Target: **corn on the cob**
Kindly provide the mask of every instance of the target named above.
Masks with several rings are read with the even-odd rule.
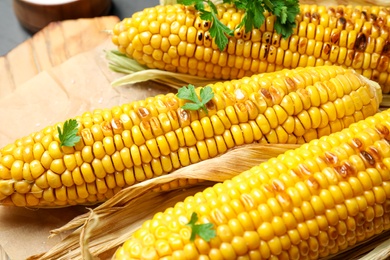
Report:
[[[199,13],[193,8],[179,5],[156,6],[134,14],[131,18],[126,18],[114,27],[112,41],[117,45],[119,50],[147,67],[217,79],[233,79],[254,74],[279,70],[286,68],[327,65],[333,64],[354,68],[360,73],[371,79],[380,83],[384,93],[390,92],[389,62],[390,50],[389,36],[390,16],[390,8],[374,6],[370,7],[348,6],[327,7],[312,5],[301,5],[301,12],[296,18],[297,26],[293,34],[285,40],[274,31],[274,16],[266,13],[266,20],[262,27],[246,33],[242,30],[235,30],[234,36],[229,37],[229,42],[224,50],[220,51],[209,33],[210,22],[201,20]],[[240,22],[244,13],[233,6],[221,3],[218,7],[218,17],[222,23],[231,29],[235,29]]]
[[[315,259],[334,254],[376,235],[390,228],[390,109],[352,125],[348,128],[305,144],[295,150],[291,150],[221,183],[214,185],[155,215],[152,219],[145,222],[116,252],[116,259],[286,259]],[[193,212],[199,216],[198,224],[212,223],[216,234],[209,242],[198,236],[191,243],[190,238],[192,231],[187,224]]]
[[[180,106],[186,102],[173,94],[160,95],[109,109],[98,109],[76,117],[79,125],[78,130],[81,140],[73,147],[60,147],[57,129],[62,123],[47,127],[41,131],[22,138],[0,150],[0,203],[4,205],[39,207],[62,206],[102,201],[110,197],[124,187],[170,172],[174,169],[216,156],[235,146],[254,142],[277,143],[302,143],[340,130],[359,120],[377,112],[381,98],[380,88],[376,83],[372,84],[353,71],[334,66],[327,66],[270,73],[212,85],[214,97],[207,105],[207,115],[203,110],[195,111],[183,110]]]

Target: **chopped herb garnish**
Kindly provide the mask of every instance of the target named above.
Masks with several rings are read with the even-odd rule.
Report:
[[[78,125],[77,120],[73,119],[68,119],[70,120],[65,121],[62,131],[58,125],[57,128],[58,132],[60,141],[60,146],[65,146],[70,147],[75,145],[80,140],[80,136],[77,135],[78,129]]]
[[[245,28],[245,32],[249,32],[254,28],[260,28],[265,21],[264,11],[268,11],[276,17],[274,28],[276,32],[286,38],[290,36],[296,26],[295,18],[300,11],[299,4],[299,0],[223,0],[223,3],[229,3],[234,4],[237,8],[246,11],[241,22],[237,27],[237,29]],[[218,47],[222,51],[228,43],[228,36],[233,36],[233,30],[230,29],[219,20],[218,15],[217,8],[211,0],[178,0],[178,3],[188,6],[193,5],[200,13],[202,19],[211,22],[210,33]]]
[[[188,224],[187,225],[191,227],[191,234],[190,241],[194,241],[197,235],[203,239],[208,242],[213,238],[216,236],[216,232],[213,228],[213,223],[197,224],[195,223],[198,221],[198,217],[196,212],[192,212],[191,218]]]
[[[214,96],[213,90],[210,86],[206,86],[206,87],[200,89],[200,100],[197,94],[193,85],[189,84],[188,87],[185,86],[179,89],[178,92],[177,96],[181,99],[183,99],[191,101],[192,103],[188,102],[181,107],[186,110],[195,110],[203,109],[207,114],[208,112],[206,105]]]

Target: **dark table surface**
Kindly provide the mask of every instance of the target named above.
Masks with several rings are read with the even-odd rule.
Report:
[[[12,0],[0,0],[0,30],[1,34],[0,39],[0,56],[4,55],[21,43],[31,37],[32,35],[23,28],[19,23],[13,11]],[[112,0],[113,4],[112,9],[111,7],[110,15],[115,15],[122,19],[127,16],[131,16],[134,12],[139,11],[147,7],[153,6],[158,4],[160,0]]]

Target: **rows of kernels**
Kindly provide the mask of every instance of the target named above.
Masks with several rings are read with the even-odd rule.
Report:
[[[185,103],[172,94],[162,95],[108,109],[100,109],[85,113],[77,118],[82,139],[75,147],[60,147],[55,125],[16,142],[2,149],[0,173],[1,181],[0,191],[2,198],[11,197],[5,204],[13,203],[20,206],[52,205],[76,204],[81,201],[90,202],[106,199],[121,188],[170,172],[178,168],[217,156],[236,146],[255,142],[272,143],[302,143],[342,129],[358,119],[364,118],[376,112],[378,105],[368,86],[361,81],[356,74],[338,67],[324,67],[270,73],[213,85],[215,98],[207,104],[208,114],[203,111],[186,111],[178,107]],[[353,99],[356,105],[351,106],[349,99]],[[276,79],[276,83],[272,84],[270,79]]]
[[[293,35],[285,39],[276,34],[273,27],[274,17],[265,12],[266,20],[263,26],[248,33],[244,33],[243,29],[234,31],[234,36],[228,38],[228,44],[223,51],[219,50],[209,33],[210,23],[199,18],[199,14],[192,8],[185,7],[177,6],[148,8],[144,11],[136,13],[132,18],[127,18],[115,26],[114,31],[113,42],[118,45],[119,50],[149,67],[212,78],[223,79],[241,78],[248,75],[290,68],[337,64],[356,69],[359,73],[380,83],[385,93],[390,92],[388,31],[386,26],[390,23],[389,9],[376,7],[368,8],[358,6],[353,8],[348,6],[312,8],[308,5],[301,5],[301,13],[296,17],[297,25]],[[242,11],[222,3],[218,8],[218,16],[223,23],[233,30],[238,24],[243,15]],[[168,11],[166,19],[161,14]],[[380,12],[373,11],[379,8]]]
[[[311,259],[335,254],[344,249],[390,228],[389,218],[390,210],[390,195],[386,190],[389,186],[390,174],[386,170],[389,162],[390,148],[388,141],[390,124],[390,111],[388,110],[368,119],[364,128],[355,123],[351,128],[356,128],[361,131],[346,130],[303,145],[295,151],[290,151],[222,183],[217,184],[178,203],[172,208],[168,208],[165,212],[156,214],[152,220],[146,222],[117,252],[116,258],[127,257],[148,259],[144,252],[154,252],[156,257],[168,255],[173,256],[187,249],[191,259],[212,259],[216,257],[227,259],[255,255],[262,258]],[[199,215],[199,223],[213,222],[217,236],[208,243],[198,236],[192,244],[189,240],[188,221],[193,211]],[[152,245],[145,250],[145,238],[155,237],[157,229],[168,230],[170,236],[179,241],[172,245],[169,239],[164,251],[159,251]],[[360,137],[359,133],[370,132],[373,137],[364,147],[355,145]],[[290,184],[283,185],[282,175],[288,168],[297,174],[290,180]],[[319,162],[320,171],[306,173],[301,170],[314,162]],[[295,156],[300,158],[298,163],[289,163],[287,159]],[[356,162],[356,156],[363,161],[363,169]],[[275,169],[272,174],[269,169]],[[170,223],[175,223],[172,229]]]

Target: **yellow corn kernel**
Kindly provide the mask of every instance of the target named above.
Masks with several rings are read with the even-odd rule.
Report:
[[[234,198],[241,187],[259,176],[259,171],[265,175],[270,174],[270,170],[279,163],[285,165],[285,171],[289,169],[295,172],[302,171],[303,163],[291,164],[286,160],[286,156],[280,156],[270,160],[269,166],[265,163],[224,182],[214,186],[185,200],[184,205],[179,203],[170,211],[159,213],[159,222],[157,227],[163,227],[170,224],[174,220],[186,216],[193,212],[199,211],[204,216],[209,214],[218,237],[222,240],[218,247],[222,255],[233,256],[248,254],[250,250],[260,250],[262,256],[276,255],[280,256],[293,251],[295,255],[302,256],[310,255],[314,257],[324,251],[323,247],[329,246],[332,255],[337,253],[358,242],[374,235],[376,229],[382,231],[383,227],[375,217],[375,214],[382,215],[386,203],[385,183],[376,168],[361,166],[372,172],[356,171],[350,166],[341,171],[338,164],[332,164],[329,158],[329,164],[322,164],[318,171],[308,172],[306,177],[298,175],[298,180],[309,178],[311,184],[307,186],[303,181],[298,181],[296,185],[286,188],[279,184],[269,185],[269,179],[263,179],[255,186],[248,186],[249,190],[243,190],[247,201],[251,200],[256,201],[255,192],[258,186],[268,187],[264,190],[268,197],[258,201],[259,206],[253,209],[241,208]],[[366,144],[364,150],[349,150],[350,155],[359,156],[363,151],[367,153],[381,143],[383,151],[390,150],[388,142],[382,142],[389,136],[389,131],[383,130],[390,127],[390,110],[385,110],[366,120],[357,131],[350,129],[344,130],[343,134],[339,133],[319,139],[329,145],[326,149],[315,152],[314,161],[330,157],[330,151],[338,151],[349,145],[357,142],[360,137],[360,133],[369,133],[374,129],[381,132],[383,136],[365,140]],[[172,255],[176,251],[187,250],[189,254],[193,254],[191,247],[198,245],[202,250],[202,254],[217,255],[216,251],[204,241],[193,244],[188,241],[179,243],[173,248]],[[278,203],[277,195],[285,190],[291,199],[287,203],[294,203],[293,211],[283,211]],[[136,232],[138,241],[137,248],[142,252],[144,247],[150,250],[150,245],[142,240],[142,234],[153,234],[148,232],[149,227],[145,225]],[[227,197],[221,204],[215,204],[212,211],[204,204],[212,201],[217,193]],[[315,145],[315,140],[294,151],[285,152],[294,158],[304,151],[310,151],[310,145]],[[132,250],[132,246],[127,241],[116,257],[120,258]],[[382,162],[385,158],[379,157],[370,157],[363,155],[364,160],[373,160],[378,163]],[[345,163],[347,157],[335,154],[333,160]],[[245,223],[251,219],[250,215],[255,216],[255,212],[260,215],[259,221]],[[243,225],[235,220],[236,212],[240,212]],[[229,222],[220,221],[225,217],[221,214],[233,217]],[[365,191],[372,192],[372,199],[366,200],[371,196],[363,196]],[[281,178],[281,173],[275,173],[274,178]],[[181,215],[172,215],[180,208]],[[183,229],[177,228],[170,235]],[[378,123],[387,125],[378,128]],[[246,229],[257,229],[255,233]],[[331,185],[323,183],[328,181],[332,181]],[[299,250],[293,250],[295,244]],[[247,176],[254,170],[254,175]],[[250,210],[244,218],[246,210]],[[346,235],[350,244],[346,243]],[[182,222],[184,228],[187,222]],[[340,173],[344,177],[337,177]],[[375,205],[375,209],[372,207],[367,205]],[[358,127],[358,123],[352,127]]]
[[[0,179],[12,183],[17,183],[11,195],[9,187],[0,197],[2,202],[13,203],[6,198],[15,193],[29,194],[26,182],[40,189],[39,194],[47,194],[38,198],[26,200],[27,205],[31,200],[35,207],[48,207],[58,205],[73,205],[81,201],[91,202],[110,197],[122,188],[153,177],[168,173],[175,169],[217,156],[236,146],[255,142],[282,143],[303,143],[324,135],[337,131],[376,112],[381,98],[379,91],[353,71],[335,66],[326,66],[258,75],[210,85],[216,96],[207,105],[207,113],[202,110],[196,111],[184,110],[179,106],[186,103],[173,94],[162,95],[108,109],[97,109],[76,117],[84,134],[82,141],[74,147],[60,147],[57,138],[57,125],[46,128],[30,137],[22,138],[0,150]],[[64,202],[63,185],[72,195]],[[371,136],[361,135],[365,147]],[[50,188],[58,190],[60,199],[56,199],[55,191],[45,191]],[[292,179],[286,175],[283,180],[287,183],[292,183]],[[102,179],[111,181],[105,187],[101,184]],[[99,195],[91,193],[86,195],[89,191],[94,192],[95,185]],[[77,186],[84,197],[77,196]],[[382,191],[378,189],[377,194],[383,197]],[[200,87],[195,91],[199,95]],[[43,201],[48,197],[51,201]],[[273,192],[267,191],[267,196]]]

